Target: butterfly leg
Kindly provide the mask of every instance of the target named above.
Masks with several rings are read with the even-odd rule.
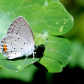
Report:
[[[23,61],[26,61],[28,57],[28,55],[26,55],[26,59]]]
[[[33,52],[33,60],[35,57],[36,52]]]
[[[28,56],[28,54],[26,57],[27,60]]]

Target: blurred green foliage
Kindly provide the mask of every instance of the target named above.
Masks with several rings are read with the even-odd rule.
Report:
[[[74,68],[78,66],[79,67],[83,69],[84,69],[84,0],[67,0],[69,1],[65,0],[61,0],[61,1],[67,9],[69,13],[73,16],[74,20],[74,25],[72,29],[71,28],[70,32],[69,32],[63,36],[67,38],[71,41],[72,48],[72,52],[71,61],[70,61],[68,66],[71,68]]]
[[[71,41],[72,47],[72,52],[73,50],[72,57],[72,58],[70,62],[69,61],[69,66],[72,68],[77,67],[77,66],[82,68],[83,70],[84,68],[84,43],[82,43],[77,40],[73,40]]]
[[[33,80],[35,73],[38,69],[33,65],[30,65],[24,69],[23,70],[19,72],[9,71],[2,68],[0,68],[0,79],[4,78],[11,79],[9,78],[13,79],[16,79],[21,80],[25,82],[31,82]]]

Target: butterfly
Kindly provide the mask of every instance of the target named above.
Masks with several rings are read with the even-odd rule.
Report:
[[[9,27],[6,35],[1,39],[0,44],[0,50],[4,55],[5,57],[6,55],[7,59],[13,59],[24,56],[25,54],[26,58],[30,55],[33,54],[33,58],[34,58],[34,54],[37,52],[34,52],[35,48],[34,43],[34,36],[32,31],[31,28],[26,20],[21,16],[18,17],[13,21]]]

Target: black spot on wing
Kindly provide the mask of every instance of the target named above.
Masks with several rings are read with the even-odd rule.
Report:
[[[17,41],[16,39],[15,41]]]
[[[18,40],[20,39],[19,37]]]

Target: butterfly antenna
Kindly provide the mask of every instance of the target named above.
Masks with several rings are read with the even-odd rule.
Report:
[[[42,32],[36,41],[35,44],[35,46],[37,42],[42,35],[43,34]]]
[[[44,47],[50,50],[51,51],[53,50],[47,47]],[[41,46],[39,47],[43,47],[45,46]]]
[[[46,48],[50,50],[51,51],[53,50],[47,47],[44,48]],[[45,44],[45,45],[46,47],[46,45],[48,41],[48,37],[47,40]]]

